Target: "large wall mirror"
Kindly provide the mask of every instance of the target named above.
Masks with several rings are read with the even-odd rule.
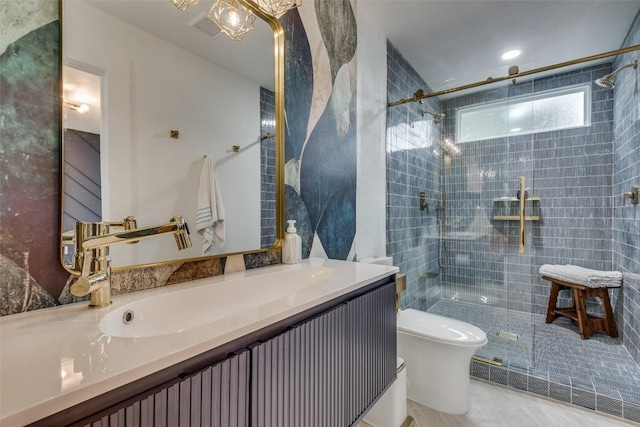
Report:
[[[213,2],[203,0],[183,11],[177,9],[170,0],[111,1],[107,0],[62,0],[63,92],[63,189],[61,244],[63,265],[69,269],[73,260],[73,241],[66,238],[72,234],[76,221],[96,222],[119,221],[130,215],[136,218],[138,227],[167,223],[174,214],[183,216],[190,228],[193,247],[178,253],[171,234],[141,241],[137,244],[111,246],[110,253],[113,268],[179,260],[260,251],[277,245],[282,234],[283,190],[283,61],[282,30],[277,19],[265,14],[248,1],[238,1],[256,11],[255,29],[239,40],[228,38],[207,16]],[[202,235],[195,228],[201,175],[206,156],[213,160],[220,197],[224,208],[224,245],[203,252]]]

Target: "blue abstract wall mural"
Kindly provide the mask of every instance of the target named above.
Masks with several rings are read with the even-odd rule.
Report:
[[[286,217],[297,221],[297,227],[303,241],[303,256],[320,255],[335,259],[349,259],[353,257],[352,248],[356,230],[357,147],[356,142],[356,70],[357,27],[353,8],[348,0],[338,1],[315,1],[315,13],[293,11],[281,18],[285,31],[286,78],[285,85],[286,141]]]

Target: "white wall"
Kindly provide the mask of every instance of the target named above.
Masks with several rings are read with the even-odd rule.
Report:
[[[358,261],[368,257],[382,256],[386,255],[386,153],[385,148],[387,96],[386,91],[387,85],[386,36],[379,32],[371,18],[355,4],[358,27],[358,73],[357,77],[358,109],[358,131],[357,135],[358,157],[356,233],[356,251]]]
[[[104,117],[102,154],[108,157],[108,170],[103,170],[103,178],[110,181],[103,189],[104,199],[110,201],[105,220],[119,220],[128,215],[137,216],[138,226],[165,223],[175,214],[183,215],[190,226],[193,248],[178,254],[172,235],[150,239],[135,245],[121,245],[110,248],[113,266],[145,263],[201,255],[201,237],[195,231],[195,218],[199,177],[204,155],[211,155],[216,161],[226,213],[227,242],[222,252],[233,252],[260,248],[260,153],[258,139],[260,131],[259,92],[258,84],[235,75],[128,24],[103,13],[81,1],[69,1],[64,3],[63,40],[63,58],[103,71],[104,79],[103,107]],[[172,128],[180,131],[179,139],[170,139],[169,132]],[[232,144],[243,147],[239,153],[230,152]]]

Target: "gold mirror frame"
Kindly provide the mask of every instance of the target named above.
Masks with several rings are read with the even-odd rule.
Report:
[[[119,271],[164,265],[179,262],[183,263],[239,255],[269,252],[281,248],[284,240],[284,220],[285,212],[284,189],[284,58],[284,29],[277,18],[266,13],[254,2],[250,0],[236,0],[242,5],[264,21],[272,28],[274,38],[275,90],[275,127],[276,201],[276,238],[274,244],[269,248],[181,259],[170,260],[153,263],[114,267],[112,271]],[[60,246],[59,261],[63,268],[71,274],[78,274],[64,263],[63,211],[64,185],[64,147],[62,113],[60,113],[59,121],[60,125],[60,195],[59,230],[60,234],[59,241]],[[64,31],[63,18],[63,0],[59,0],[61,31]],[[62,77],[62,35],[60,41],[60,57],[59,70]],[[60,76],[60,95],[64,92],[62,88],[63,82]],[[62,96],[60,96],[60,112],[63,108]]]

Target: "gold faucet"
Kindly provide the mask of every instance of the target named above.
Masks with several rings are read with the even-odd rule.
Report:
[[[70,286],[70,292],[74,295],[80,297],[91,294],[90,307],[105,307],[111,303],[111,285],[110,281],[111,271],[109,253],[109,246],[124,243],[136,243],[140,240],[168,233],[173,233],[179,251],[192,247],[188,227],[182,216],[174,216],[169,223],[141,228],[136,228],[135,218],[129,216],[122,222],[107,222],[93,223],[76,221],[75,235],[76,249],[74,257],[74,264],[72,270],[80,277]],[[110,233],[110,226],[124,227],[123,231]]]

